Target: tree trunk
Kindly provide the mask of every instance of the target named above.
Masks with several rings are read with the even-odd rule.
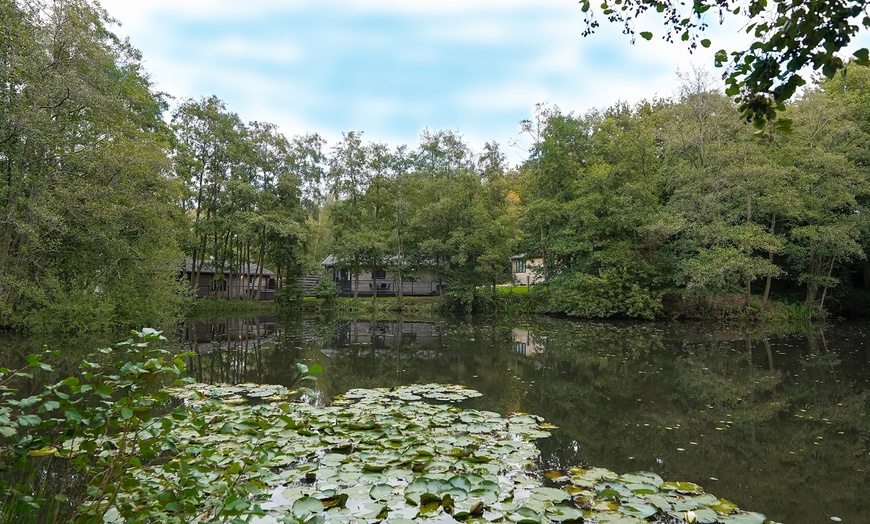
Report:
[[[824,304],[826,297],[827,291],[829,286],[826,284],[823,289],[823,292],[820,300],[819,309],[820,311],[824,309]],[[828,279],[830,279],[834,265],[835,257],[832,256],[831,263],[828,270],[827,275]]]
[[[817,278],[819,274],[821,262],[817,256],[813,255],[810,261],[807,273],[808,276],[807,281],[807,292],[805,302],[808,305],[815,304],[816,297],[818,292],[818,287]]]
[[[772,270],[769,270],[766,278],[765,285],[762,302],[765,307],[768,301],[770,291],[772,283]],[[775,234],[776,215],[775,212],[772,216],[770,230],[771,235]],[[773,264],[774,256],[773,250],[769,251],[768,259],[770,264]]]

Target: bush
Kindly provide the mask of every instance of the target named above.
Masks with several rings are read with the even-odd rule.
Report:
[[[325,305],[330,307],[334,306],[340,293],[340,290],[336,283],[330,280],[323,280],[314,287],[314,296],[323,301]]]
[[[571,316],[586,318],[599,318],[623,315],[629,317],[653,319],[662,312],[662,294],[645,287],[632,280],[626,272],[615,269],[602,270],[598,275],[579,273],[560,276],[553,278],[548,288],[548,302],[542,308],[543,312],[564,313]]]

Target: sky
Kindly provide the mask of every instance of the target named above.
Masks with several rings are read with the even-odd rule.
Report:
[[[720,26],[714,22],[707,34],[714,45],[690,54],[684,43],[669,44],[657,38],[663,33],[655,17],[637,24],[637,31],[652,30],[657,37],[632,45],[619,26],[602,21],[595,35],[583,37],[583,14],[574,0],[249,0],[103,0],[99,3],[121,24],[113,29],[142,52],[144,65],[157,89],[173,95],[175,103],[215,95],[243,120],[275,123],[286,136],[317,132],[333,145],[345,131],[362,131],[366,141],[415,146],[423,129],[455,131],[477,152],[489,141],[498,142],[513,164],[527,155],[529,140],[520,133],[520,120],[531,118],[536,102],[556,105],[564,112],[582,113],[623,101],[633,103],[644,99],[673,96],[678,84],[677,72],[706,67],[717,79],[722,71],[713,68],[712,52],[721,48],[731,50],[748,45],[739,18]]]

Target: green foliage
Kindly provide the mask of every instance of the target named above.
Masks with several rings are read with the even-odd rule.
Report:
[[[30,377],[33,371],[52,372],[47,360],[50,351],[28,356],[26,365],[17,370],[0,369],[0,458],[5,468],[30,469],[44,467],[44,456],[69,461],[84,484],[47,500],[39,496],[38,485],[0,482],[1,516],[9,523],[42,514],[42,522],[66,520],[83,523],[110,521],[146,522],[157,518],[162,522],[187,522],[196,515],[210,514],[213,519],[226,520],[242,515],[263,515],[263,510],[249,499],[266,486],[256,474],[263,475],[272,464],[273,454],[254,440],[243,438],[253,419],[225,423],[220,434],[232,427],[241,431],[232,450],[203,446],[187,446],[184,434],[207,436],[226,414],[221,414],[222,401],[230,403],[242,392],[252,398],[287,399],[303,394],[314,397],[315,375],[323,371],[320,365],[297,364],[294,391],[282,386],[264,387],[245,385],[210,389],[205,385],[190,385],[191,380],[178,378],[186,371],[181,355],[171,355],[167,350],[151,347],[153,343],[166,341],[160,332],[147,328],[132,333],[136,336],[81,362],[81,374],[49,385],[36,394],[22,399],[12,385]],[[198,400],[194,409],[183,406],[171,411],[167,386],[171,384]],[[161,479],[145,473],[155,467],[167,476]]]
[[[541,307],[543,311],[554,312],[562,312],[572,316],[588,318],[618,316],[653,319],[662,312],[662,294],[643,287],[636,282],[626,272],[615,269],[603,270],[598,276],[581,273],[557,276],[552,279],[547,291],[549,301]]]
[[[29,376],[25,370],[52,371],[45,361],[49,351],[27,357],[27,366],[16,371],[0,369],[0,434],[4,436],[0,456],[6,468],[31,469],[39,456],[54,455],[67,457],[85,482],[82,491],[68,494],[73,514],[71,520],[77,522],[100,521],[111,512],[118,485],[124,483],[129,469],[156,457],[162,452],[171,435],[171,425],[153,423],[154,417],[163,410],[169,396],[159,391],[161,387],[184,373],[184,364],[180,356],[171,356],[168,351],[150,347],[151,343],[165,340],[158,331],[147,328],[132,332],[136,337],[101,351],[94,361],[82,360],[80,374],[48,385],[34,395],[23,399],[18,398],[14,382]],[[4,500],[4,512],[7,520],[33,511],[46,502],[38,497],[33,485],[10,484],[4,481],[0,483],[0,495]],[[99,363],[113,357],[119,359],[113,364]],[[57,497],[55,503],[65,502],[66,498]],[[104,499],[109,503],[95,503]]]
[[[745,32],[753,36],[753,42],[747,49],[731,51],[719,50],[715,56],[715,66],[720,67],[729,66],[725,76],[728,96],[733,98],[745,120],[761,128],[785,108],[784,104],[807,82],[802,75],[807,66],[830,79],[839,71],[846,68],[846,64],[839,54],[862,29],[870,28],[870,17],[866,16],[866,4],[863,0],[811,3],[795,0],[781,0],[769,3],[765,0],[738,1],[734,0],[697,0],[691,3],[655,0],[617,0],[600,3],[601,12],[609,21],[621,24],[634,41],[635,33],[649,41],[654,35],[649,31],[636,31],[635,23],[646,11],[655,10],[665,22],[664,40],[671,42],[678,37],[691,49],[711,47],[711,40],[700,37],[709,26],[709,17],[716,16],[721,24],[725,19],[736,17],[746,18]],[[585,36],[591,34],[598,26],[593,9],[600,6],[588,0],[581,2],[586,22]],[[854,61],[863,66],[870,65],[867,48],[854,52]],[[783,119],[781,129],[791,124]]]
[[[523,472],[539,454],[534,441],[548,436],[551,427],[536,416],[518,413],[505,417],[493,412],[457,408],[451,404],[481,395],[461,386],[433,384],[347,391],[327,408],[286,402],[292,392],[282,386],[243,384],[236,386],[197,384],[177,385],[157,395],[136,388],[146,376],[182,370],[161,367],[159,357],[140,363],[124,363],[114,385],[136,391],[131,399],[122,395],[112,413],[118,419],[98,421],[113,424],[116,431],[103,431],[39,453],[65,456],[84,465],[103,460],[113,465],[83,467],[87,475],[98,468],[71,521],[188,522],[206,515],[209,520],[243,522],[255,517],[288,518],[297,522],[349,514],[361,522],[379,522],[391,514],[427,520],[450,516],[459,518],[508,516],[512,521],[557,522],[581,519],[678,517],[688,510],[729,522],[764,516],[742,512],[733,504],[704,493],[703,487],[687,482],[665,482],[655,473],[643,472],[622,475],[600,468],[573,467],[553,474],[567,481],[564,487],[544,487],[541,480]],[[77,393],[88,393],[109,407],[113,389],[103,384],[87,390],[82,382],[67,378],[62,384]],[[50,413],[64,409],[62,404],[31,397],[5,400],[6,404]],[[185,407],[165,415],[143,417],[168,393],[185,400]],[[129,341],[123,345],[143,350],[159,333],[143,329],[140,342]],[[14,508],[24,514],[40,502],[9,493],[20,504]],[[79,409],[71,418],[86,426],[96,423],[90,411]],[[39,417],[19,414],[16,428],[39,426]],[[298,371],[307,380],[321,368],[299,364]],[[29,367],[45,368],[39,355],[30,360]],[[270,501],[273,491],[283,496]],[[100,448],[99,459],[91,457]]]
[[[323,278],[314,288],[314,296],[323,301],[324,305],[328,307],[334,306],[338,298],[340,291],[336,283],[331,280]]]
[[[88,330],[166,321],[177,312],[184,299],[176,280],[180,255],[175,236],[185,220],[176,206],[178,187],[167,175],[170,133],[161,116],[167,104],[142,71],[139,52],[109,32],[107,14],[92,2],[4,2],[0,9],[0,74],[4,91],[0,107],[0,257],[0,326],[28,330]]]

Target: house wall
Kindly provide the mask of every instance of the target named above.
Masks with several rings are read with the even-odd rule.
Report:
[[[195,291],[198,298],[210,297],[215,298],[258,298],[257,290],[259,289],[259,300],[271,300],[275,298],[275,280],[266,275],[236,275],[220,280],[215,280],[213,273],[200,273]],[[188,280],[192,279],[194,275],[189,273]]]
[[[522,268],[520,263],[518,268],[518,262],[523,262],[519,259],[512,259],[511,261],[514,283],[520,285],[534,285],[543,282],[544,278],[543,270],[544,264],[543,258],[526,259],[524,271],[517,271]]]
[[[399,294],[399,280],[395,272],[385,271],[382,277],[375,278],[373,271],[361,271],[358,279],[348,270],[345,276],[340,269],[328,267],[326,273],[339,287],[343,296],[353,295],[355,291],[359,295],[371,296],[377,290],[378,295],[385,295],[394,296]],[[402,294],[406,296],[415,296],[436,295],[440,294],[439,284],[437,274],[433,268],[421,268],[412,275],[402,282]]]

